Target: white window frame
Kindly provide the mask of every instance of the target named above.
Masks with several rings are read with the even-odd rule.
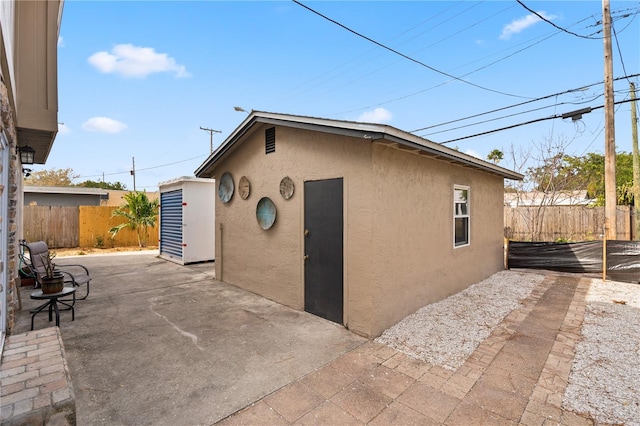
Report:
[[[453,192],[453,243],[454,249],[469,246],[470,244],[470,236],[471,234],[470,229],[471,225],[470,220],[470,186],[454,185]],[[456,241],[456,221],[459,219],[466,219],[466,242],[458,243]],[[466,191],[466,198],[465,202],[458,201],[457,191]],[[467,209],[458,208],[465,205]]]

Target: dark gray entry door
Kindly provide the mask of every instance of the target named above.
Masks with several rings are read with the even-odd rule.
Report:
[[[305,311],[338,323],[343,324],[343,178],[315,181],[304,182],[305,257]]]

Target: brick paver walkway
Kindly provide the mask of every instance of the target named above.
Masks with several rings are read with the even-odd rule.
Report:
[[[465,424],[526,425],[560,424],[568,426],[593,424],[591,420],[563,410],[561,406],[585,309],[585,297],[589,281],[567,276],[550,276],[540,283],[519,308],[511,312],[456,372],[413,359],[386,346],[371,341],[344,355],[318,370],[286,386],[239,412],[221,421],[217,425],[304,425],[308,424],[373,425],[401,424],[406,425],[458,425]]]
[[[5,343],[0,372],[0,421],[2,425],[30,425],[45,424],[68,425],[76,424],[75,397],[58,327],[52,327],[8,337]]]

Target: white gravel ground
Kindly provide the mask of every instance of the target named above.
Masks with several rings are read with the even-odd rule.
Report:
[[[571,411],[588,414],[599,423],[633,425],[640,425],[640,285],[615,282],[605,282],[593,280],[587,298],[586,311],[581,333],[583,338],[576,346],[576,354],[563,400],[563,406]]]
[[[394,348],[410,356],[450,370],[457,370],[466,360],[483,340],[487,338],[499,323],[528,296],[536,285],[544,279],[543,275],[510,271],[502,271],[442,301],[425,306],[384,332],[376,341]]]
[[[599,423],[632,425],[640,426],[640,285],[593,280],[587,298],[585,317],[581,333],[581,339],[576,346],[576,355],[563,400],[563,407],[574,412],[588,414]],[[411,356],[451,370],[459,368],[482,341],[499,325],[503,318],[519,305],[544,278],[541,274],[502,271],[444,300],[424,307],[384,332],[376,341],[385,344]]]

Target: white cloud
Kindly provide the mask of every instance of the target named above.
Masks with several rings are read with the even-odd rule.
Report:
[[[88,120],[82,125],[82,129],[86,131],[92,132],[105,133],[117,133],[127,128],[127,125],[119,121],[106,117],[93,117]]]
[[[126,77],[138,77],[143,78],[153,73],[159,73],[163,72],[174,73],[177,78],[190,77],[185,67],[176,63],[175,59],[164,53],[158,53],[152,48],[135,46],[131,44],[120,44],[113,47],[111,53],[104,51],[97,52],[88,58],[88,62],[102,73],[112,73],[119,74]]]
[[[60,47],[65,47],[63,37],[61,36],[58,37],[57,46]]]
[[[539,17],[534,14],[529,14],[522,18],[517,19],[506,25],[505,25],[499,38],[502,40],[507,40],[514,34],[519,33],[537,23],[541,21]],[[538,13],[546,19],[551,20],[555,19],[558,16],[554,15],[547,15],[545,11],[540,11],[536,13]]]
[[[392,118],[392,114],[384,108],[380,107],[371,111],[367,111],[363,113],[358,117],[357,121],[367,122],[374,123],[381,123],[390,121]]]
[[[481,154],[471,149],[467,149],[465,152],[465,154],[484,160],[484,159]]]

